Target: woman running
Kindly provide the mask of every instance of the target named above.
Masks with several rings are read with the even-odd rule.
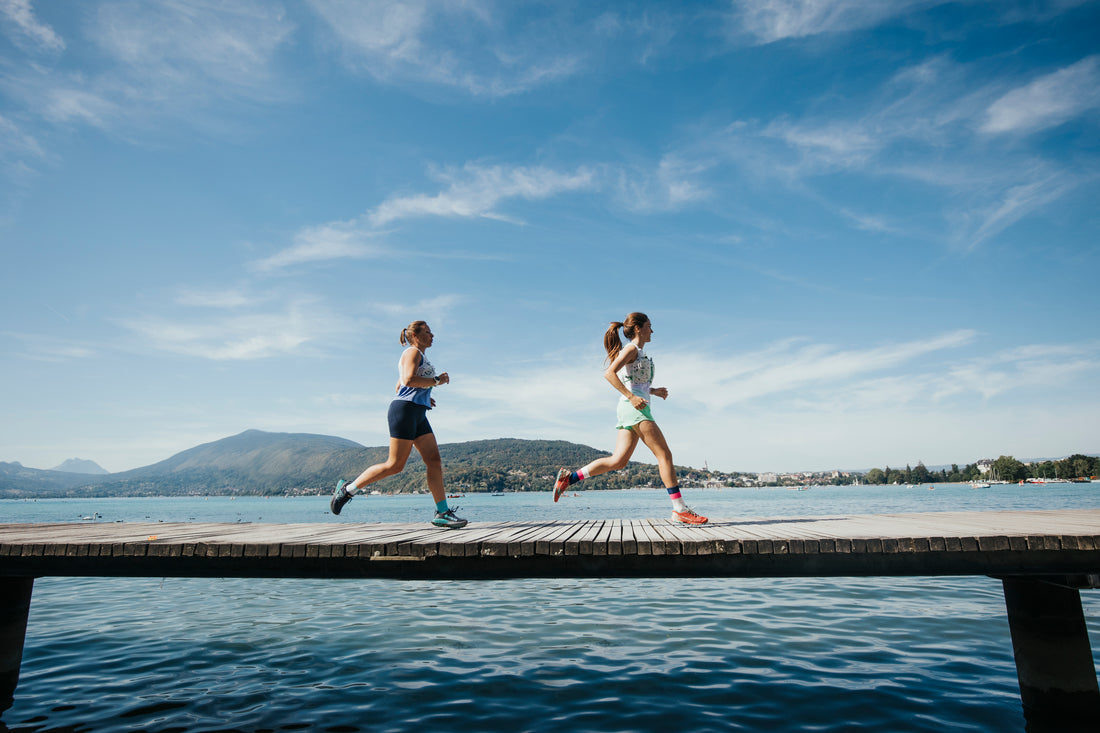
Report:
[[[558,500],[568,487],[582,480],[625,467],[641,439],[658,460],[659,472],[673,505],[672,519],[687,524],[705,524],[708,520],[688,507],[682,498],[670,450],[660,429],[652,417],[648,397],[655,396],[667,399],[668,388],[651,386],[654,371],[652,359],[644,354],[644,346],[651,341],[653,331],[651,322],[645,314],[636,312],[628,315],[624,322],[612,322],[603,339],[610,364],[603,376],[622,395],[617,410],[619,434],[613,455],[595,460],[577,471],[560,470],[554,485],[554,502]],[[618,334],[619,328],[630,341],[624,347]]]
[[[431,524],[440,527],[455,529],[465,527],[467,520],[459,518],[448,505],[444,489],[442,462],[436,439],[425,413],[436,404],[430,393],[433,387],[450,383],[447,372],[437,374],[423,352],[433,344],[434,336],[425,321],[415,321],[403,330],[399,342],[407,347],[399,359],[399,379],[396,390],[397,395],[390,405],[388,414],[390,434],[389,455],[386,461],[367,468],[353,481],[339,480],[330,502],[330,510],[337,515],[359,490],[386,477],[400,473],[404,467],[413,447],[417,449],[426,467],[428,486],[437,508]]]

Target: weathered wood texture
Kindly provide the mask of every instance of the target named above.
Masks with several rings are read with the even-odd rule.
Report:
[[[719,519],[700,527],[683,526],[667,520],[622,520],[473,522],[463,530],[441,530],[426,524],[269,524],[136,523],[0,524],[0,576],[311,577],[454,578],[664,576],[731,577],[918,575],[1086,575],[1100,572],[1100,510],[975,512],[736,519]]]

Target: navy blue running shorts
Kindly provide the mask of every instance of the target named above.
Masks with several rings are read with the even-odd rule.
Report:
[[[393,400],[390,405],[388,413],[389,430],[391,438],[406,440],[414,440],[422,436],[433,432],[426,415],[428,407],[405,400]]]

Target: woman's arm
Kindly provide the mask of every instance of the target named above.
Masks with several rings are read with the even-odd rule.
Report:
[[[416,371],[420,364],[421,354],[416,348],[412,347],[405,350],[401,357],[399,365],[399,386],[405,386],[421,388],[427,388],[442,384],[446,384],[450,382],[448,373],[443,373],[434,378],[414,376]]]
[[[604,375],[606,380],[621,394],[629,400],[635,409],[641,410],[649,403],[643,397],[633,394],[624,384],[618,376],[617,372],[626,365],[635,362],[638,351],[636,344],[630,343],[625,346],[607,368]]]

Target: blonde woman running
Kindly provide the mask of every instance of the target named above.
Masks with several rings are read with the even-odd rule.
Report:
[[[402,471],[413,448],[417,449],[426,467],[427,481],[436,509],[432,524],[439,527],[457,529],[465,526],[467,521],[456,516],[454,510],[448,507],[444,486],[442,462],[436,439],[427,418],[426,412],[436,405],[430,393],[433,387],[450,383],[449,375],[445,372],[437,375],[424,353],[433,344],[434,336],[425,321],[415,321],[403,330],[399,342],[406,347],[399,360],[399,378],[395,399],[391,402],[388,414],[390,434],[389,454],[387,461],[369,467],[353,481],[339,480],[330,502],[331,511],[338,515],[355,494],[366,486]]]
[[[651,341],[653,330],[651,322],[645,314],[636,312],[628,315],[623,322],[612,322],[604,337],[604,343],[610,363],[604,375],[608,382],[622,395],[617,407],[618,437],[614,453],[609,457],[597,459],[577,471],[560,470],[554,485],[554,502],[572,485],[585,479],[625,467],[629,461],[640,440],[651,450],[658,462],[659,472],[673,505],[672,519],[687,524],[705,524],[709,519],[698,514],[686,505],[681,494],[670,450],[662,433],[651,414],[649,397],[654,396],[667,400],[668,388],[651,386],[654,371],[652,359],[644,353],[644,346]],[[624,347],[618,333],[621,328],[629,342]]]

